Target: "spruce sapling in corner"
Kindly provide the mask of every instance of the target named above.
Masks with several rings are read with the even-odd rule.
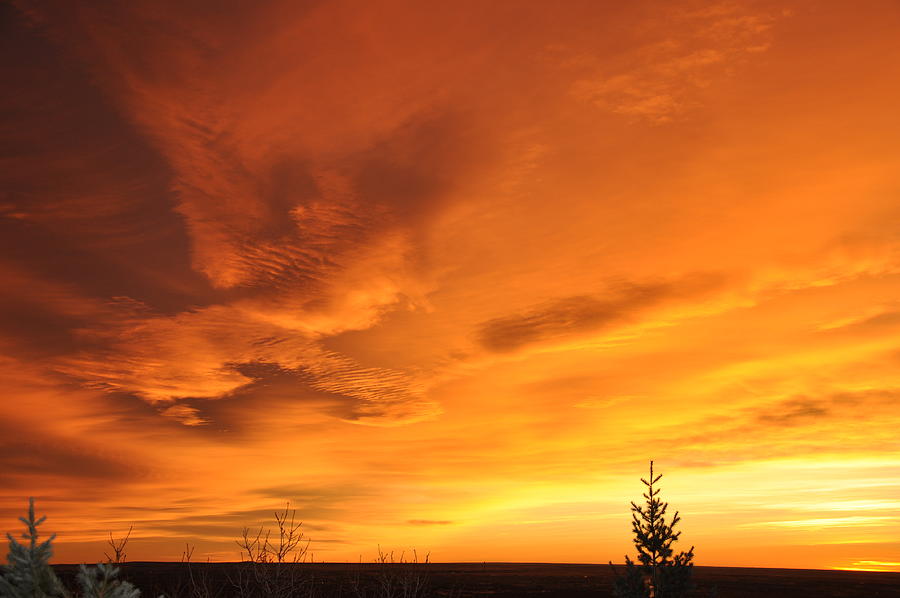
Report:
[[[35,519],[34,499],[30,497],[28,516],[19,518],[26,526],[27,530],[22,537],[29,541],[27,545],[21,544],[12,535],[7,534],[9,542],[8,562],[0,579],[0,598],[70,598],[70,594],[62,584],[48,563],[52,553],[52,544],[55,534],[39,544],[37,527],[47,518]],[[81,564],[78,578],[81,585],[81,598],[139,598],[140,592],[132,584],[116,579],[119,570],[111,565],[100,564],[92,569]]]
[[[67,592],[49,565],[49,560],[52,555],[52,541],[55,537],[54,533],[45,541],[38,543],[39,534],[37,528],[46,518],[35,519],[34,498],[29,498],[28,518],[22,517],[18,518],[26,525],[27,530],[21,537],[29,542],[25,544],[19,543],[11,534],[7,533],[9,548],[7,557],[8,563],[0,580],[0,595],[4,598],[54,598],[68,596]]]

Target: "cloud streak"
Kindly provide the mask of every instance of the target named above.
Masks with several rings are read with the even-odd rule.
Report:
[[[552,301],[534,308],[524,313],[493,319],[482,324],[478,332],[479,341],[486,349],[497,352],[508,352],[527,346],[586,334],[635,320],[641,312],[661,303],[704,292],[719,285],[719,276],[699,275],[675,283],[613,284],[606,294],[597,296],[574,296]]]

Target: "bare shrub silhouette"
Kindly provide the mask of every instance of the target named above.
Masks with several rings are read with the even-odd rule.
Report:
[[[296,522],[296,509],[291,510],[289,501],[283,511],[277,511],[274,515],[278,534],[273,537],[272,530],[261,526],[255,535],[246,526],[242,531],[241,538],[235,541],[241,550],[241,562],[231,583],[240,598],[287,598],[293,596],[308,596],[312,594],[312,580],[305,578],[297,565],[306,562],[310,541],[302,530],[302,522]]]
[[[109,538],[107,542],[110,546],[113,552],[113,556],[110,556],[108,553],[104,552],[108,563],[120,564],[125,562],[126,556],[127,556],[125,551],[131,534],[133,530],[133,523],[124,537],[118,540],[114,539],[111,530],[109,533]]]
[[[189,591],[188,594],[191,598],[214,598],[219,595],[219,591],[213,592],[208,567],[199,569],[196,573],[192,565],[192,558],[195,548],[186,542],[184,551],[182,555],[181,562],[187,565]],[[209,565],[209,557],[207,557],[207,565]]]
[[[617,578],[614,582],[614,593],[619,598],[681,598],[694,588],[691,579],[693,564],[693,546],[686,552],[675,554],[672,545],[679,539],[681,532],[674,529],[681,519],[677,510],[669,523],[665,517],[668,505],[659,498],[660,488],[653,486],[661,480],[662,474],[655,475],[651,459],[649,480],[640,478],[647,490],[642,494],[646,502],[642,507],[631,501],[633,541],[638,552],[638,565],[625,555],[626,573],[620,576],[610,561]]]
[[[350,580],[350,590],[355,598],[423,598],[430,595],[428,574],[426,568],[430,560],[430,553],[426,553],[424,560],[420,561],[416,550],[412,550],[412,558],[407,558],[405,550],[397,558],[394,551],[386,552],[379,546],[376,561],[378,568],[373,580],[363,581],[359,572]]]

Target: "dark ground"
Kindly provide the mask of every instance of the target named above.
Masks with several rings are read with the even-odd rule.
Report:
[[[608,565],[479,563],[398,565],[319,563],[297,565],[299,574],[311,590],[298,595],[304,596],[353,598],[376,596],[375,588],[386,574],[396,580],[415,575],[427,582],[427,591],[420,596],[464,598],[476,597],[507,598],[526,596],[553,598],[610,597],[613,574]],[[854,572],[848,571],[708,567],[695,567],[694,578],[700,589],[696,596],[707,597],[711,588],[718,587],[718,598],[824,598],[879,598],[900,598],[900,573]],[[242,565],[234,563],[191,564],[175,563],[156,563],[136,562],[122,565],[121,577],[137,585],[145,598],[155,598],[164,591],[169,598],[204,596],[224,598],[237,595],[229,583]],[[57,565],[56,570],[68,585],[78,567],[71,565]],[[197,594],[191,589],[190,574],[196,582],[205,579],[210,592]]]

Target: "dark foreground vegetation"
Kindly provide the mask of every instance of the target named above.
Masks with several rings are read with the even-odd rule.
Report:
[[[241,551],[241,563],[193,563],[193,548],[187,544],[180,563],[126,562],[127,548],[132,529],[119,540],[110,535],[107,562],[96,565],[51,565],[53,534],[41,541],[38,528],[45,519],[36,517],[33,498],[29,502],[28,515],[19,519],[25,526],[22,543],[8,533],[9,551],[0,579],[0,598],[247,598],[437,598],[542,596],[547,598],[580,597],[653,598],[822,598],[900,597],[900,573],[851,572],[847,571],[693,567],[693,548],[675,553],[674,545],[680,538],[678,511],[667,517],[668,504],[659,498],[661,475],[654,473],[652,460],[648,479],[642,479],[644,504],[631,503],[633,540],[638,559],[625,556],[625,565],[506,564],[436,564],[414,552],[410,556],[381,551],[376,563],[314,563],[307,560],[309,542],[289,505],[275,515],[275,529],[244,529],[236,543]]]
[[[284,566],[297,568],[298,597],[351,598],[362,596],[377,598],[398,597],[510,598],[517,597],[571,598],[603,598],[613,596],[614,574],[607,565],[557,564],[507,564],[503,563],[453,564],[434,563],[414,565],[366,563],[360,564],[317,563]],[[707,597],[711,588],[717,588],[719,598],[895,598],[900,595],[900,573],[743,568],[696,567],[694,577],[698,587],[692,596]],[[247,563],[203,563],[199,564],[134,562],[121,565],[122,575],[142,591],[141,595],[154,597],[164,594],[172,598],[226,597],[241,596],[231,582],[240,577],[239,569]],[[55,569],[68,586],[77,571],[76,565],[57,565]],[[419,577],[421,590],[416,594],[410,577]],[[401,582],[406,579],[406,592]]]

